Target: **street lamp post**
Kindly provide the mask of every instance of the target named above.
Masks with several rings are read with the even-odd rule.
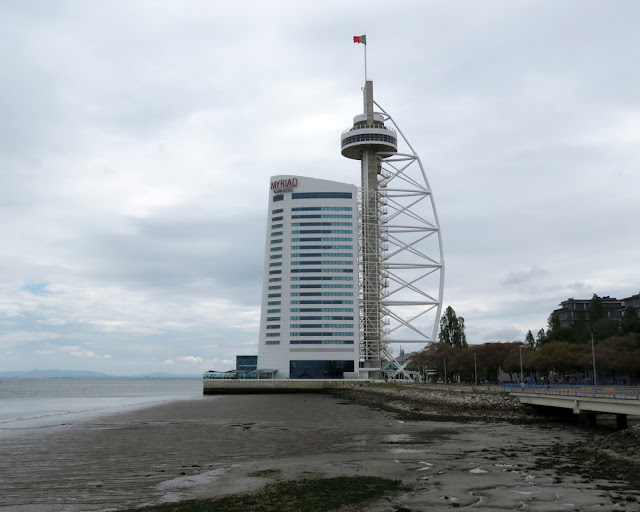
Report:
[[[476,389],[478,384],[477,371],[477,366],[476,353],[474,350],[474,365],[475,383],[475,384]]]
[[[519,344],[520,360],[520,372],[522,381],[524,381],[523,365],[522,354],[522,344]]]
[[[446,362],[446,357],[444,357],[444,385],[446,390],[447,384],[447,379]]]
[[[593,332],[593,328],[591,328],[591,337],[592,351],[593,371],[594,384],[594,388],[597,386],[596,373],[595,350],[594,339]]]

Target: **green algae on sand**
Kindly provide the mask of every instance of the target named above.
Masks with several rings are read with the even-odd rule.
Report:
[[[405,489],[400,481],[376,477],[353,476],[351,477],[317,478],[274,482],[257,491],[200,500],[192,500],[174,504],[167,504],[130,510],[129,512],[234,512],[240,511],[281,512],[327,512],[339,509],[347,505],[356,505],[381,496],[387,493],[393,493]]]

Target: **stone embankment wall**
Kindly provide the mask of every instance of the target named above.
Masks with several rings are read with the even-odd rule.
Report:
[[[518,423],[535,419],[534,415],[530,408],[521,404],[517,399],[505,393],[495,392],[478,392],[454,390],[435,389],[419,385],[406,385],[388,384],[382,385],[353,383],[343,386],[336,394],[359,404],[390,410],[402,411],[408,414],[425,415],[433,419],[440,417],[444,420],[454,417],[459,420],[510,421]]]

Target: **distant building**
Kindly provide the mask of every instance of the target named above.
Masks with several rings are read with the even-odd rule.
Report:
[[[639,293],[624,299],[622,299],[622,306],[623,310],[627,308],[632,307],[636,309],[638,313],[639,317],[640,315],[640,293]]]
[[[553,311],[558,315],[561,327],[572,327],[580,317],[588,321],[589,317],[588,312],[591,299],[579,299],[570,298],[560,303],[560,308]],[[640,293],[623,299],[617,299],[609,296],[601,297],[605,313],[609,319],[621,320],[625,309],[629,307],[635,308],[640,316]]]

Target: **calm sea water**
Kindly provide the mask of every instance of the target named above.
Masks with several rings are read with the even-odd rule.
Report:
[[[142,379],[120,378],[90,379],[55,379],[26,379],[4,380],[0,383],[0,436],[34,428],[79,422],[91,417],[158,404],[164,402],[185,399],[202,398],[202,381],[198,379]]]

